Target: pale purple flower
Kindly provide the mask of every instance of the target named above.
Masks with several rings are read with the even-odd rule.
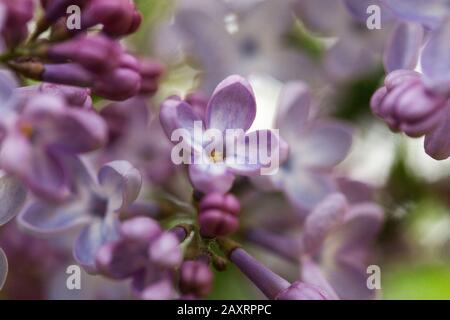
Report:
[[[182,253],[177,236],[173,233],[163,231],[157,222],[148,217],[137,217],[122,222],[119,228],[119,235],[117,240],[105,244],[96,252],[96,266],[100,273],[113,279],[121,280],[131,278],[133,291],[134,295],[141,299],[169,299],[175,297],[175,293],[172,274],[174,269],[180,265],[182,260]]]
[[[276,126],[280,128],[280,133],[289,145],[289,152],[286,162],[281,165],[278,173],[268,177],[273,187],[284,192],[293,205],[299,209],[311,209],[327,195],[335,191],[337,187],[332,175],[332,169],[346,157],[350,149],[352,141],[352,129],[346,124],[336,121],[317,119],[311,119],[310,112],[312,97],[306,85],[299,82],[286,84],[280,96]]]
[[[204,145],[196,140],[194,129],[195,123],[200,123],[204,129],[215,129],[220,131],[224,136],[227,129],[241,130],[245,133],[251,126],[256,116],[256,102],[251,86],[245,79],[235,74],[225,79],[217,86],[208,103],[204,122],[188,103],[177,98],[169,98],[161,105],[160,119],[165,132],[170,139],[175,129],[183,129],[190,133],[191,139],[183,142],[192,151],[193,163],[189,165],[189,175],[191,182],[195,189],[204,193],[216,192],[225,193],[231,188],[236,175],[251,176],[257,175],[262,168],[271,164],[263,163],[259,156],[255,164],[249,160],[250,154],[257,155],[261,147],[265,150],[278,149],[279,153],[279,162],[282,163],[285,158],[287,147],[283,140],[276,134],[269,130],[258,130],[245,134],[244,146],[239,146],[231,152],[223,149],[225,144],[224,140],[220,149],[217,141],[203,141]],[[258,139],[256,146],[246,146],[256,136],[266,136],[265,142]],[[199,163],[195,161],[195,157],[202,159]]]
[[[132,203],[138,196],[141,186],[141,176],[138,170],[125,161],[114,161],[104,165],[98,172],[97,182],[95,182],[81,161],[77,159],[71,159],[71,173],[77,178],[70,198],[58,203],[47,202],[37,199],[20,214],[18,219],[21,226],[30,232],[40,235],[48,235],[64,233],[77,228],[83,227],[75,243],[73,254],[76,260],[89,272],[95,272],[95,253],[104,244],[118,238],[119,212]]]
[[[5,171],[22,179],[36,194],[55,199],[61,199],[69,194],[69,179],[65,161],[65,157],[92,151],[102,146],[106,139],[106,126],[102,119],[93,111],[69,107],[65,100],[58,96],[46,94],[38,94],[28,98],[24,104],[18,106],[19,110],[6,114],[2,120],[3,136],[1,141],[0,158],[0,165]]]
[[[0,179],[0,202],[2,205],[0,209],[0,226],[5,224],[15,217],[21,209],[25,202],[26,198],[26,190],[20,181],[8,175],[3,175]],[[8,271],[8,265],[5,253],[0,246],[0,291],[3,286],[5,282]]]
[[[216,1],[200,0],[186,0],[178,3],[174,17],[174,23],[162,27],[156,31],[156,50],[160,52],[161,59],[170,57],[174,60],[181,54],[201,67],[202,87],[207,94],[211,94],[216,84],[230,74],[241,74],[245,77],[255,73],[268,75],[283,81],[301,78],[309,81],[318,78],[320,70],[315,63],[314,59],[301,52],[288,47],[285,36],[290,30],[294,22],[289,0],[244,1],[232,2],[221,0]]]

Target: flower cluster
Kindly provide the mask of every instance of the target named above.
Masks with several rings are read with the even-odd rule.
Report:
[[[237,0],[178,0],[172,7],[168,1],[98,0],[0,0],[0,267],[0,298],[29,297],[20,292],[24,286],[36,287],[37,298],[75,298],[66,288],[66,267],[79,267],[83,285],[76,298],[192,299],[245,297],[290,300],[372,299],[381,297],[379,280],[369,286],[370,268],[398,261],[429,243],[445,245],[449,237],[422,237],[424,227],[408,211],[436,201],[440,194],[448,195],[447,184],[428,184],[410,173],[407,157],[399,150],[390,167],[368,135],[384,131],[376,125],[376,114],[391,130],[415,138],[424,137],[425,152],[437,161],[450,158],[450,68],[449,57],[450,13],[447,0]],[[375,9],[380,28],[369,27],[370,7]],[[236,292],[223,292],[221,284],[235,280]],[[232,263],[249,282],[241,281],[227,267]],[[394,135],[384,134],[386,142]],[[441,199],[442,208],[449,205]]]

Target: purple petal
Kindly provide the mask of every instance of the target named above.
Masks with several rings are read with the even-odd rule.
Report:
[[[26,198],[26,193],[27,191],[21,182],[15,178],[6,174],[0,178],[0,201],[1,205],[0,210],[0,226],[5,224],[18,214],[25,202]]]
[[[8,272],[8,264],[6,256],[3,250],[0,247],[0,290],[1,290],[5,283]]]
[[[334,300],[338,300],[339,298],[337,294],[328,281],[324,275],[322,271],[319,266],[308,257],[304,257],[301,261],[301,279],[306,283],[317,285],[325,290],[330,298]]]
[[[227,129],[242,129],[246,131],[251,127],[256,115],[256,103],[252,88],[248,82],[243,78],[237,75],[232,75],[223,80],[216,88],[212,95],[207,107],[206,118],[206,123],[208,128],[213,128],[221,130],[223,133]]]
[[[421,61],[423,72],[425,76],[424,80],[428,87],[429,87],[436,91],[446,94],[450,93],[450,46],[448,40],[450,36],[450,17],[434,32],[432,33],[430,38],[423,50]]]
[[[182,253],[179,240],[173,233],[166,232],[161,235],[152,243],[148,249],[148,254],[151,261],[155,263],[159,266],[165,268],[174,268],[179,266],[183,260]]]
[[[394,14],[403,19],[423,24],[427,27],[433,29],[437,27],[448,12],[448,0],[382,0],[386,7],[392,10]]]
[[[292,146],[292,152],[296,152],[301,162],[305,167],[325,169],[331,168],[343,161],[349,152],[352,142],[352,129],[348,125],[337,122],[316,122],[304,135],[298,143]]]
[[[105,123],[101,117],[94,112],[77,108],[70,108],[66,106],[64,101],[60,97],[44,94],[32,99],[27,105],[23,113],[24,121],[28,121],[35,131],[40,142],[52,148],[63,151],[73,153],[82,153],[94,150],[100,147],[106,142],[107,136],[107,128]]]
[[[421,25],[412,23],[399,23],[394,29],[384,53],[384,65],[387,72],[389,72],[400,69],[405,69],[414,70],[417,64],[421,47],[424,39],[424,31]]]
[[[97,252],[101,247],[109,242],[117,240],[118,236],[118,221],[114,218],[107,218],[106,220],[93,222],[89,225],[85,227],[76,240],[73,252],[74,257],[79,264],[85,268],[87,272],[96,272],[95,260]]]
[[[53,205],[41,202],[36,202],[32,204],[19,214],[18,218],[18,222],[20,226],[29,232],[38,235],[53,235],[67,232],[89,223],[91,219],[88,215],[86,206],[79,201],[74,201],[61,205]]]
[[[196,141],[194,140],[197,136],[194,129],[197,125],[204,131],[204,126],[203,122],[190,105],[185,102],[175,98],[169,98],[162,103],[160,113],[160,120],[165,133],[170,141],[173,133],[178,129],[184,129],[191,136],[183,139],[183,143],[187,143],[187,147],[193,147],[200,150],[201,148],[201,141]],[[188,142],[184,140],[188,138]]]
[[[450,131],[450,103],[445,108],[439,124],[437,128],[433,131],[425,136],[425,140],[424,144],[426,153],[436,160],[442,160],[447,159],[450,155],[450,139],[449,135]]]
[[[0,154],[0,160],[2,168],[6,171],[24,180],[29,187],[37,194],[44,197],[57,200],[67,196],[69,192],[67,184],[67,174],[61,159],[56,155],[40,147],[33,147],[25,137],[17,133],[12,133],[4,140]]]
[[[219,164],[212,163],[208,164],[195,164],[189,165],[189,178],[194,188],[195,189],[204,193],[208,193],[217,192],[223,194],[230,190],[233,184],[235,177],[232,173],[228,172],[226,166],[223,164]]]
[[[105,165],[100,170],[98,176],[98,180],[101,186],[105,188],[112,198],[114,209],[125,208],[134,201],[138,197],[142,183],[142,177],[139,171],[127,161],[116,160]]]
[[[238,139],[234,150],[227,149],[227,153],[225,161],[227,167],[229,168],[230,172],[246,176],[274,174],[278,171],[280,165],[286,160],[288,152],[288,146],[280,136],[270,130],[258,130],[247,134],[242,139]]]
[[[4,71],[0,71],[0,100],[1,108],[0,106],[1,113],[12,111],[16,105],[17,101],[17,91],[14,90],[17,88],[17,83],[13,77],[8,73]]]
[[[290,170],[282,169],[278,174],[272,177],[276,186],[284,191],[293,205],[299,209],[305,210],[306,209],[312,209],[317,204],[326,196],[336,190],[336,185],[329,175],[316,172],[309,171],[302,169],[298,170],[296,169]]]
[[[280,98],[278,104],[278,115],[276,123],[277,127],[282,131],[282,136],[288,136],[290,132],[292,135],[303,129],[308,119],[309,112],[312,99],[311,93],[307,85],[302,82],[292,82],[285,85],[280,95]]]
[[[330,232],[340,225],[344,219],[345,214],[348,206],[345,196],[339,193],[335,193],[328,196],[319,203],[306,218],[304,225],[304,232],[302,235],[303,247],[305,252],[313,254],[319,249]]]
[[[132,291],[134,296],[139,299],[146,300],[165,300],[174,298],[174,293],[175,295],[173,284],[170,275],[166,270],[162,270],[158,269],[153,266],[148,266],[147,269],[141,272],[135,276],[132,282]]]

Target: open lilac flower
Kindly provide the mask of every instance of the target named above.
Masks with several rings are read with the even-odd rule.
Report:
[[[69,194],[68,175],[64,157],[88,152],[99,148],[106,141],[106,127],[103,121],[95,112],[74,107],[70,107],[65,100],[58,96],[46,94],[37,94],[29,97],[23,105],[18,105],[19,110],[7,113],[2,120],[3,137],[1,141],[0,162],[2,169],[22,179],[36,194],[55,199],[61,199]]]
[[[3,175],[0,179],[0,202],[2,205],[0,211],[0,226],[5,224],[15,217],[21,209],[25,202],[26,198],[26,190],[22,184],[16,179],[8,175]],[[5,282],[8,271],[8,265],[6,256],[4,252],[0,246],[0,291],[3,286]]]
[[[253,123],[256,113],[256,103],[252,89],[245,79],[234,74],[225,79],[217,86],[208,103],[204,121],[199,117],[188,103],[177,98],[170,98],[162,103],[160,115],[161,122],[167,136],[172,140],[172,135],[176,129],[182,129],[184,133],[188,133],[190,137],[185,137],[182,142],[184,147],[190,151],[189,177],[195,189],[205,193],[215,192],[226,193],[232,186],[236,174],[247,176],[257,175],[262,168],[271,166],[272,161],[283,162],[287,151],[287,146],[279,136],[270,130],[260,130],[246,133]],[[220,133],[221,137],[209,137],[203,141],[203,137],[199,137],[196,131],[204,129],[215,129]],[[275,150],[278,154],[272,154],[272,158],[267,161],[260,156],[263,150]],[[228,130],[239,130],[237,136],[226,138]],[[226,150],[227,139],[236,142],[232,150]]]
[[[234,5],[228,1],[189,0],[180,1],[176,10],[173,24],[161,28],[156,35],[156,47],[161,53],[161,57],[174,56],[181,49],[185,55],[201,66],[203,79],[202,87],[207,94],[211,94],[216,84],[230,74],[241,74],[246,77],[253,73],[266,74],[283,81],[301,78],[309,81],[316,77],[320,72],[313,59],[303,53],[290,49],[285,42],[285,36],[293,25],[292,15],[289,1],[283,0],[251,1],[241,1]]]
[[[103,245],[96,254],[96,265],[100,273],[113,279],[123,280],[128,278],[132,279],[133,292],[136,297],[147,300],[150,299],[169,299],[175,297],[175,293],[172,274],[175,267],[178,267],[182,261],[182,253],[177,236],[170,232],[164,232],[156,221],[146,217],[137,217],[124,221],[119,228],[119,238],[115,241],[110,242]]]
[[[98,172],[98,183],[95,183],[82,162],[77,159],[71,159],[71,171],[76,180],[71,197],[60,203],[46,202],[42,200],[36,200],[18,216],[20,225],[30,232],[43,235],[48,235],[62,233],[76,228],[83,227],[76,241],[73,253],[76,260],[90,272],[95,272],[95,255],[98,249],[105,243],[117,239],[119,218],[120,211],[132,203],[138,196],[141,185],[141,176],[138,170],[125,161],[114,161],[104,165]]]
[[[335,121],[329,121],[318,119],[313,119],[309,117],[311,101],[311,96],[308,88],[303,83],[295,82],[286,85],[280,96],[278,116],[276,120],[276,127],[280,128],[281,135],[285,138],[289,146],[289,153],[286,162],[282,164],[278,173],[272,176],[268,177],[275,188],[283,191],[295,206],[300,209],[311,209],[328,194],[336,191],[336,184],[331,174],[333,168],[345,158],[350,149],[352,141],[352,130],[348,125]]]

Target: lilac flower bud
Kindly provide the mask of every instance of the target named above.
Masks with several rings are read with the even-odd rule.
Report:
[[[141,59],[140,62],[139,69],[142,80],[140,92],[142,94],[149,95],[153,95],[157,91],[158,87],[158,80],[164,71],[164,68],[161,63],[153,59]]]
[[[371,102],[371,107],[374,114],[385,120],[391,129],[395,131],[402,131],[412,137],[418,137],[431,132],[437,127],[442,117],[442,113],[447,100],[446,98],[428,90],[424,85],[419,73],[403,70],[399,70],[391,73],[385,80],[385,86],[377,90],[373,96]]]
[[[117,0],[113,1],[109,0],[96,0],[88,3],[83,11],[82,18],[82,27],[85,29],[99,24],[103,24],[103,32],[110,36],[116,37],[125,35],[136,30],[140,23],[141,19],[133,2],[129,0]]]
[[[123,51],[119,43],[101,34],[92,36],[80,35],[73,39],[50,46],[45,54],[49,59],[58,62],[65,62],[69,61],[77,63],[84,67],[87,70],[96,74],[102,74],[118,67]]]
[[[205,237],[225,236],[234,232],[238,229],[239,223],[237,216],[240,210],[240,204],[237,198],[231,194],[227,194],[223,195],[218,193],[212,193],[205,196],[200,203],[199,214],[200,233]]]
[[[79,65],[74,63],[67,63],[65,64],[50,64],[44,65],[44,69],[41,75],[42,80],[48,82],[69,85],[83,87],[89,87],[94,83],[95,76],[83,68]]]
[[[34,9],[34,0],[16,0],[12,1],[8,0],[0,0],[0,5],[4,5],[6,9],[6,20],[2,30],[2,36],[6,43],[11,47],[18,45],[21,42],[26,39],[28,33],[27,24],[33,17]]]
[[[131,69],[125,68],[118,68],[110,73],[106,74],[96,81],[93,87],[93,91],[100,96],[111,100],[122,101],[132,97],[138,93],[140,89],[141,83],[141,78],[138,72]]]
[[[297,281],[293,283],[290,287],[286,289],[276,296],[275,300],[329,300],[327,294],[319,287],[315,285],[305,283]]]
[[[180,278],[179,283],[180,291],[186,296],[192,296],[200,298],[207,296],[211,289],[212,285],[213,278],[213,274],[208,265],[202,261],[186,261],[181,265],[180,270]]]
[[[43,83],[38,88],[39,92],[59,96],[65,98],[65,99],[69,105],[74,106],[81,107],[85,109],[92,109],[92,100],[90,97],[91,91],[87,88],[83,88],[72,86],[62,85],[50,83]]]

